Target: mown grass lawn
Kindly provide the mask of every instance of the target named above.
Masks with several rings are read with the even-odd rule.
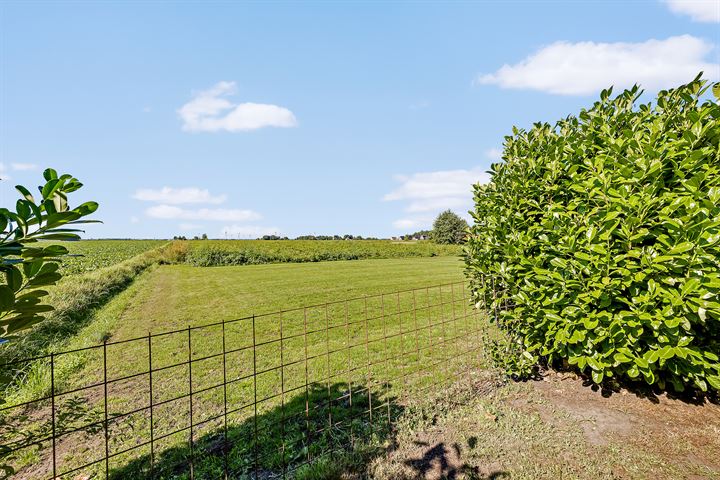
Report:
[[[70,346],[79,348],[108,338],[109,346],[56,358],[56,391],[64,392],[98,384],[104,379],[103,358],[107,355],[108,407],[109,417],[122,416],[110,426],[110,467],[118,478],[148,474],[153,454],[156,478],[185,478],[174,466],[189,455],[190,415],[192,411],[194,448],[210,450],[226,418],[236,445],[228,454],[229,468],[239,476],[257,469],[277,473],[342,443],[350,433],[335,428],[339,420],[352,425],[353,435],[368,443],[377,442],[378,430],[368,423],[369,410],[381,408],[386,417],[401,407],[411,384],[415,388],[429,387],[476,362],[478,316],[470,307],[463,286],[462,262],[456,257],[423,258],[199,268],[184,265],[160,266],[144,274],[128,289],[98,312],[95,319]],[[56,403],[57,415],[67,418],[57,429],[64,431],[102,417],[105,395],[102,385],[64,396]],[[64,436],[57,444],[59,471],[65,471],[104,455],[104,431],[78,432]],[[23,463],[33,463],[19,478],[46,478],[51,460],[47,454],[28,454]],[[216,478],[220,456],[195,454],[206,459],[196,463],[196,472],[206,472],[198,478]],[[258,447],[252,442],[256,399],[261,424]],[[153,371],[153,428],[150,432],[150,387],[149,374],[151,348]],[[80,402],[91,406],[91,411],[76,418],[70,413]],[[123,343],[112,343],[175,329],[175,333]],[[100,472],[106,466],[101,462],[76,474]],[[44,369],[35,384],[47,383],[48,370]],[[37,426],[48,411],[30,417]],[[324,432],[311,439],[307,435],[308,430]],[[152,452],[146,443],[152,434],[155,439]],[[193,359],[191,384],[187,360]],[[230,383],[225,390],[222,386],[224,375]],[[353,301],[326,304],[352,297]],[[225,418],[225,398],[230,412]]]
[[[123,316],[123,320],[112,333],[114,339],[129,338],[145,334],[149,331],[157,332],[288,309],[359,296],[463,281],[463,262],[457,257],[427,258],[371,260],[197,268],[183,265],[167,266],[154,270],[146,280],[148,287],[142,290]]]

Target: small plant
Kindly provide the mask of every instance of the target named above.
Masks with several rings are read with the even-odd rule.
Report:
[[[38,202],[28,189],[19,185],[15,187],[23,197],[17,201],[15,211],[0,207],[0,231],[2,235],[0,242],[0,269],[4,275],[5,283],[0,284],[0,344],[15,338],[17,333],[43,320],[43,314],[52,311],[53,307],[42,302],[42,298],[48,295],[47,291],[40,288],[55,284],[63,275],[59,272],[60,259],[69,252],[64,246],[39,243],[44,240],[61,241],[78,240],[80,230],[67,226],[93,222],[84,218],[97,210],[98,204],[94,202],[86,202],[71,210],[68,204],[67,195],[81,188],[83,184],[70,175],[58,176],[56,170],[48,169],[43,173],[46,184],[38,187],[40,198]]]
[[[720,133],[720,106],[712,100],[701,101],[709,88],[700,76],[688,84],[659,93],[655,104],[636,104],[642,92],[636,86],[611,99],[611,88],[589,109],[551,125],[538,122],[528,131],[515,128],[504,144],[504,163],[492,164],[491,183],[475,186],[474,222],[466,250],[467,270],[477,302],[485,302],[498,310],[497,322],[506,335],[507,353],[517,360],[506,363],[510,374],[528,375],[528,366],[541,360],[553,364],[566,362],[587,374],[598,384],[610,377],[644,381],[659,388],[720,390]],[[485,288],[485,279],[492,279],[495,289]]]

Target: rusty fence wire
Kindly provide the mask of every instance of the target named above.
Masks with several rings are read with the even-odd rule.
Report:
[[[230,320],[100,344],[6,364],[2,368],[19,371],[29,363],[48,383],[47,394],[28,401],[0,404],[0,464],[15,467],[14,479],[148,478],[152,479],[287,478],[321,458],[339,452],[371,447],[381,441],[406,406],[425,392],[439,389],[481,365],[482,334],[486,319],[485,309],[471,305],[467,283],[461,282],[383,294],[378,294]]]

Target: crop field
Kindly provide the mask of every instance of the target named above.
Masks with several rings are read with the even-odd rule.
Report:
[[[163,240],[84,240],[73,242],[53,242],[53,244],[63,245],[68,249],[71,256],[63,259],[61,268],[64,274],[73,275],[85,273],[119,263],[146,251],[160,246],[169,242]]]
[[[394,242],[386,240],[325,240],[319,241],[305,240],[280,241],[276,240],[207,240],[203,241],[188,241],[187,263],[197,266],[214,266],[298,262],[310,262],[340,260],[449,256],[459,256],[462,249],[456,245],[439,245],[428,241],[410,242]]]

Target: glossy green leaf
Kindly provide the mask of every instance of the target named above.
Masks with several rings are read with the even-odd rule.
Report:
[[[48,295],[47,291],[37,288],[56,283],[62,277],[55,260],[67,254],[67,248],[57,245],[40,244],[37,240],[77,240],[80,230],[73,228],[61,228],[65,223],[83,224],[86,216],[96,211],[99,206],[94,202],[86,202],[71,210],[68,201],[68,194],[77,190],[83,185],[69,174],[60,176],[52,169],[46,169],[43,174],[46,183],[37,187],[43,198],[39,205],[28,188],[19,185],[15,187],[22,197],[15,202],[15,211],[0,207],[0,226],[4,236],[0,240],[0,269],[4,274],[5,284],[0,285],[0,341],[14,339],[16,333],[34,325],[43,319],[42,315],[53,310],[52,306],[43,303],[43,299]]]
[[[0,311],[5,312],[11,311],[14,305],[15,297],[13,290],[9,286],[5,285],[0,285]]]
[[[6,282],[8,286],[13,292],[17,292],[21,288],[23,284],[23,276],[20,270],[16,267],[12,266],[5,272],[6,278]]]

